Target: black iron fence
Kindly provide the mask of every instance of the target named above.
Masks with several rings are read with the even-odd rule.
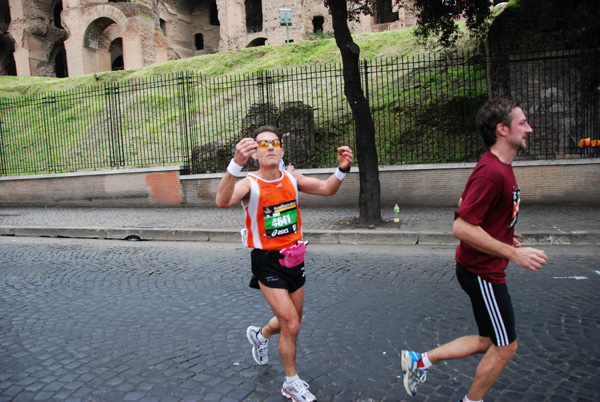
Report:
[[[528,149],[520,153],[520,158],[527,159],[545,158],[550,159],[600,155],[600,144],[594,147],[578,145],[587,138],[599,140],[600,136],[600,49],[583,50],[555,51],[540,53],[530,53],[506,55],[495,55],[490,57],[489,80],[492,93],[511,97],[520,101],[530,123],[534,130],[534,134],[528,142]]]
[[[93,88],[0,100],[0,175],[10,175],[173,165],[185,165],[193,173],[224,172],[236,142],[261,124],[276,124],[284,131],[285,160],[299,167],[331,167],[337,164],[335,148],[343,143],[354,147],[354,122],[344,94],[341,65],[329,65],[305,68],[265,71],[243,76],[208,77],[192,72],[146,79],[106,83]],[[597,50],[487,57],[474,53],[452,53],[406,59],[379,60],[362,63],[363,87],[370,104],[375,126],[379,165],[476,161],[484,150],[473,125],[476,112],[492,93],[519,98],[535,131],[529,140],[530,148],[518,156],[524,159],[578,157],[589,154],[597,155],[600,147],[579,148],[579,140],[588,137],[598,139],[598,78],[599,54]]]

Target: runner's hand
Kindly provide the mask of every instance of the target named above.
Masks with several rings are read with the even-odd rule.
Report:
[[[537,249],[529,247],[523,248],[517,248],[515,256],[513,259],[514,263],[520,266],[535,272],[539,271],[542,267],[547,262],[548,258],[544,251]]]
[[[240,166],[244,166],[247,162],[249,158],[252,154],[256,152],[258,145],[254,139],[250,138],[243,138],[235,147],[235,154],[234,159],[235,163]]]
[[[341,168],[345,169],[349,167],[353,160],[353,153],[349,146],[342,146],[337,149],[338,153],[338,161]]]

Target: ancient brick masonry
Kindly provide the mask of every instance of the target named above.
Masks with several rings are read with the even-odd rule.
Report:
[[[0,6],[0,75],[11,74],[22,76],[74,76],[114,70],[138,68],[160,62],[254,46],[283,44],[288,40],[297,42],[312,39],[311,34],[333,32],[331,18],[322,0],[210,0],[201,2],[194,0],[138,0],[131,2],[124,0],[9,0],[7,5]],[[376,0],[375,14],[350,24],[352,32],[357,33],[401,28],[415,25],[415,17],[406,10],[397,6],[393,0]],[[280,23],[280,9],[291,9],[292,24],[286,27]]]

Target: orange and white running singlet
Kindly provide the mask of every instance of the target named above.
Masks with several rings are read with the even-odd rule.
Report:
[[[301,215],[297,204],[298,194],[297,183],[292,174],[281,170],[282,174],[279,179],[271,181],[264,180],[252,174],[246,175],[251,184],[250,198],[247,205],[242,205],[245,211],[246,219],[247,243],[248,247],[266,250],[281,250],[295,245],[297,241],[302,240],[301,225]]]

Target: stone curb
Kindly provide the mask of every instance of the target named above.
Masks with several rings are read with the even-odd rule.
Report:
[[[34,237],[77,238],[95,239],[161,241],[206,241],[240,243],[240,234],[238,230],[226,229],[207,229],[185,228],[178,229],[158,228],[109,228],[69,227],[57,228],[25,226],[19,227],[0,226],[0,236]],[[458,241],[451,233],[417,232],[362,229],[364,230],[320,230],[304,231],[304,238],[314,244],[397,245],[457,245]],[[523,244],[529,246],[552,245],[600,245],[600,231],[589,233],[560,233],[556,234],[540,233],[523,233]]]

